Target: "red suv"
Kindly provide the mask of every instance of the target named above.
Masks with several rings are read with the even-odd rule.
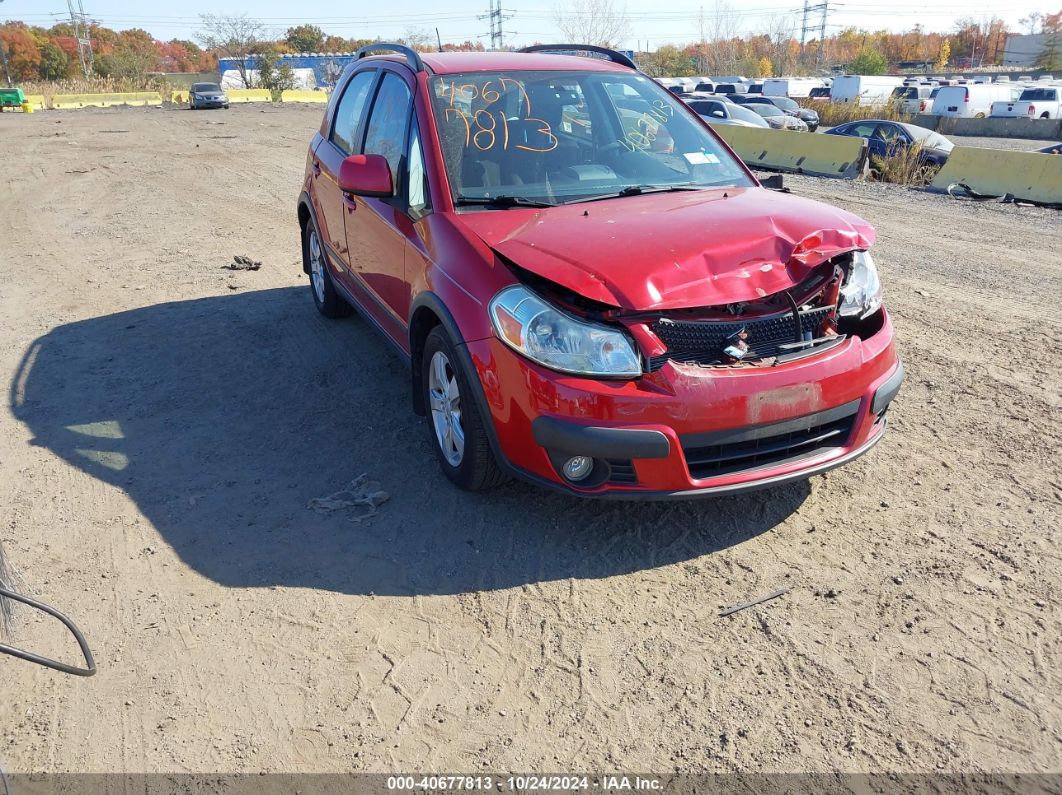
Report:
[[[870,248],[874,229],[852,213],[764,187],[696,114],[616,52],[582,45],[538,46],[516,53],[417,53],[398,44],[366,46],[339,80],[309,150],[298,210],[304,261],[318,311],[333,318],[356,306],[410,364],[413,411],[424,415],[443,471],[462,489],[483,489],[511,475],[579,495],[680,496],[729,493],[808,477],[855,459],[883,438],[886,410],[903,377]]]

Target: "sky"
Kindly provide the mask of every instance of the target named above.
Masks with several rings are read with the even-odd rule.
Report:
[[[179,4],[146,4],[140,0],[82,0],[87,17],[114,29],[142,27],[158,39],[193,39],[199,27],[199,13],[244,14],[261,20],[280,37],[288,27],[309,22],[342,37],[395,39],[413,29],[433,35],[437,26],[443,41],[479,40],[489,47],[489,25],[485,17],[490,0],[454,0],[442,7],[434,0],[407,0],[393,5],[353,3],[348,0],[318,0],[308,5],[277,0],[223,0],[223,5],[203,0],[186,0]],[[663,44],[678,44],[700,39],[699,17],[703,11],[709,36],[718,3],[729,6],[741,33],[762,33],[773,20],[785,17],[793,18],[798,38],[804,0],[641,0],[625,0],[631,32],[624,49],[654,49]],[[872,30],[905,31],[920,23],[925,31],[951,31],[957,18],[969,15],[977,19],[1002,18],[1012,30],[1020,30],[1019,19],[1033,11],[1053,12],[1062,0],[1051,0],[1049,5],[1021,0],[1014,2],[964,0],[840,0],[829,3],[827,22],[828,35],[850,26]],[[525,45],[538,41],[553,43],[562,40],[555,22],[555,10],[565,0],[501,0],[508,18],[503,24],[506,45]],[[0,0],[0,20],[10,19],[47,27],[68,16],[64,0]],[[817,11],[813,16],[816,29],[820,18]],[[624,0],[613,0],[621,8]],[[813,6],[822,0],[810,0]]]

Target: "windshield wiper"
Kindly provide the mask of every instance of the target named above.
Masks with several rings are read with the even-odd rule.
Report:
[[[455,206],[486,206],[502,208],[519,207],[556,207],[555,203],[530,199],[525,197],[509,195],[499,195],[491,197],[474,197],[458,196],[455,200]]]
[[[701,190],[705,187],[689,183],[661,185],[633,185],[627,186],[615,192],[590,196],[563,203],[569,204],[590,202],[614,198],[662,192],[691,191]]]

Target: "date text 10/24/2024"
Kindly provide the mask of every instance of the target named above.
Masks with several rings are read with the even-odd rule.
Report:
[[[402,792],[471,791],[485,791],[489,790],[522,792],[535,791],[563,792],[578,791],[619,792],[635,791],[658,792],[663,790],[662,782],[658,778],[637,776],[615,775],[590,776],[586,775],[504,775],[500,776],[478,775],[472,776],[450,775],[434,775],[422,776],[388,776],[386,786],[389,791]]]

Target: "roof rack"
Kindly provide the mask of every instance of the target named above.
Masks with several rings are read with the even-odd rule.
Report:
[[[606,58],[614,63],[637,70],[636,64],[627,56],[617,51],[607,48],[593,45],[581,44],[553,44],[551,45],[534,45],[522,48],[519,52],[524,53],[547,52],[591,52],[606,56]]]
[[[414,72],[421,72],[426,71],[425,67],[418,53],[414,50],[404,45],[395,43],[378,42],[362,46],[355,54],[355,58],[358,60],[374,52],[395,52],[404,55],[407,63],[412,68]]]

